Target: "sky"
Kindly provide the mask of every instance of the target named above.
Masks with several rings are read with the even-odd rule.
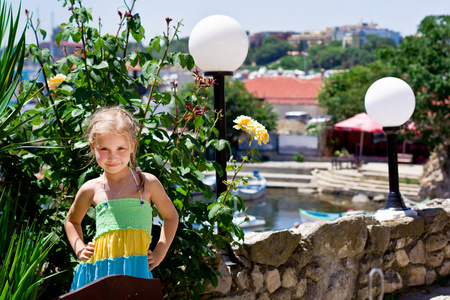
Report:
[[[450,0],[444,0],[306,0],[228,0],[224,1],[214,0],[137,0],[134,11],[139,13],[146,32],[146,40],[149,41],[153,36],[162,34],[166,29],[165,17],[173,18],[172,26],[181,21],[183,25],[179,34],[180,37],[188,37],[197,22],[208,16],[218,14],[230,16],[239,22],[245,30],[252,34],[265,31],[287,31],[300,32],[312,30],[323,30],[328,27],[374,22],[381,28],[385,28],[399,32],[402,36],[406,36],[415,34],[420,23],[427,15],[450,15]],[[68,21],[70,13],[67,9],[62,7],[63,0],[22,0],[21,24],[26,23],[25,8],[33,13],[34,23],[38,17],[40,21],[40,28],[46,30],[50,37],[52,28]],[[118,10],[125,12],[125,8],[123,0],[83,0],[83,5],[92,8],[93,22],[91,27],[98,27],[98,18],[102,20],[102,33],[116,33],[119,21]],[[20,0],[5,0],[12,5],[16,13]],[[32,32],[27,32],[27,43],[34,42]],[[131,0],[125,1],[131,4]]]

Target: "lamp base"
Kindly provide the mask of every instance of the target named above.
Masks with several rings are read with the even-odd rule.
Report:
[[[417,216],[417,212],[415,210],[411,209],[395,210],[397,209],[380,209],[375,213],[374,218],[379,221],[385,221],[392,220],[404,217],[412,217]]]

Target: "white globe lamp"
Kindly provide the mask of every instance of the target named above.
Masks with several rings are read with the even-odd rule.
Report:
[[[368,114],[373,121],[384,127],[395,127],[403,124],[411,118],[415,108],[415,98],[414,93],[409,85],[404,81],[398,78],[392,77],[385,77],[374,82],[369,88],[366,93],[365,100],[365,107]]]
[[[416,216],[417,212],[406,206],[401,195],[399,187],[398,162],[397,151],[397,134],[399,127],[409,120],[413,113],[415,108],[415,98],[414,93],[409,85],[404,81],[398,78],[390,77],[386,77],[376,81],[370,86],[365,95],[365,105],[366,111],[372,120],[382,126],[387,138],[387,149],[389,177],[389,193],[384,208],[377,211],[375,218],[381,221],[394,219],[399,217],[412,216]]]
[[[197,66],[205,72],[234,72],[242,65],[246,58],[249,44],[247,35],[245,31],[239,23],[231,17],[223,15],[214,15],[205,18],[198,22],[193,29],[189,38],[189,50],[194,59]]]

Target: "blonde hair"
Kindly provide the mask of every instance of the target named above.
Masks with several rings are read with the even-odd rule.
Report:
[[[120,135],[126,139],[131,147],[134,141],[136,141],[130,155],[130,167],[134,169],[137,167],[136,153],[138,148],[137,133],[138,128],[137,123],[132,114],[122,107],[116,106],[117,107],[103,108],[97,111],[91,116],[89,125],[86,130],[86,140],[93,145],[97,140],[98,135],[108,133],[112,133]],[[144,181],[140,171],[138,171],[141,180],[140,187],[143,188]],[[94,156],[91,152],[92,157],[91,160],[94,161]]]

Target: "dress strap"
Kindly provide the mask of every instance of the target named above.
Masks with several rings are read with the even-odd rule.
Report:
[[[132,175],[138,189],[139,195],[141,200],[141,204],[143,204],[142,201],[143,201],[142,194],[139,183],[137,181],[136,176],[135,176],[133,171],[131,170]]]

